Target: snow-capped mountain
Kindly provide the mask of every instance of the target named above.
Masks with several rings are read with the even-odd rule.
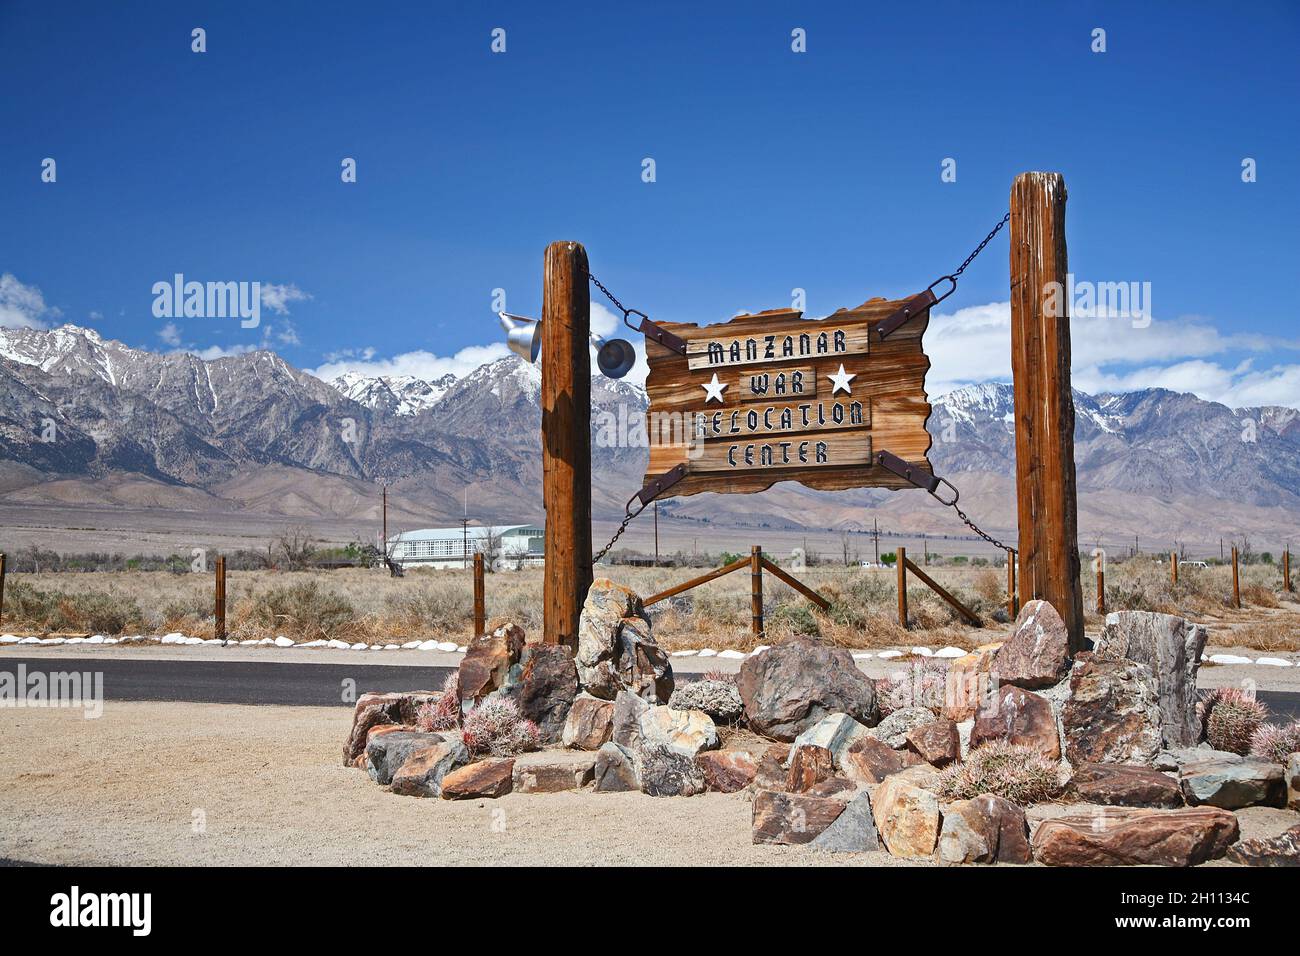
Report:
[[[52,501],[57,488],[75,505],[122,504],[107,490],[134,481],[136,506],[258,508],[274,512],[349,518],[374,506],[373,479],[391,481],[422,524],[455,519],[470,496],[480,517],[540,520],[540,370],[511,355],[456,378],[342,376],[327,384],[266,350],[205,361],[190,354],[136,350],[83,327],[65,326],[54,330],[0,329],[0,501]],[[1300,516],[1300,412],[1286,407],[1232,409],[1185,394],[1155,389],[1096,397],[1075,391],[1075,432],[1081,523],[1175,533],[1187,526],[1270,533]],[[1012,386],[984,383],[933,399],[931,463],[963,489],[963,506],[1005,529],[1015,521],[1007,506],[1015,460]],[[939,508],[918,508],[916,496],[870,491],[823,494],[789,484],[757,496],[700,496],[668,502],[667,511],[683,519],[739,527],[856,527],[864,505],[899,509],[898,526],[931,527],[947,518]],[[636,421],[647,405],[641,384],[592,378],[593,504],[598,517],[617,517],[642,480],[648,456]]]

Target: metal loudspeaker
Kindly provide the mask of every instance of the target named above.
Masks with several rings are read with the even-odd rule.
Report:
[[[535,320],[502,312],[499,315],[499,321],[506,334],[507,344],[510,350],[531,363],[536,362],[541,349],[541,323]]]
[[[617,379],[624,377],[632,368],[636,359],[636,353],[631,343],[623,339],[605,340],[593,334],[592,340],[597,349],[597,364],[600,371],[608,378]]]

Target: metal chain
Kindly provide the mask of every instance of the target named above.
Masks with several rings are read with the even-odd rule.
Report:
[[[957,270],[948,277],[954,279],[961,275],[970,264],[982,251],[1004,226],[1009,222],[1010,212],[1009,210],[1000,221],[979,244],[965,260]]]
[[[588,272],[588,277],[591,283],[595,285],[618,309],[626,315],[630,310],[626,309],[622,304],[595,276]]]
[[[629,524],[640,512],[633,513],[628,513],[625,517],[607,545],[593,556],[591,563],[593,568],[613,547],[617,541],[626,530]]]
[[[1007,546],[984,531],[975,524],[955,502],[952,506],[958,516],[965,524],[969,528],[986,541],[998,548],[1004,551],[1010,556],[1016,554],[1016,549]]]

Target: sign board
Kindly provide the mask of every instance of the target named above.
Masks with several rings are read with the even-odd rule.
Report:
[[[687,475],[671,487],[665,496],[762,491],[777,482],[792,480],[817,489],[836,490],[858,487],[912,488],[907,480],[874,462],[873,455],[884,450],[929,471],[927,422],[930,412],[923,385],[929,362],[921,347],[929,310],[916,314],[882,340],[875,328],[907,302],[877,299],[814,321],[793,310],[771,310],[712,325],[660,323],[661,327],[686,342],[685,356],[647,337],[649,411],[647,421],[650,450],[647,484],[682,463]]]

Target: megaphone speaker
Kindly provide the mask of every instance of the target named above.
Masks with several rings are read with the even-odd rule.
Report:
[[[508,348],[513,352],[531,363],[535,363],[540,352],[541,342],[540,329],[542,324],[538,321],[501,312],[499,316],[500,324],[505,331]]]
[[[622,378],[630,371],[636,360],[636,353],[631,343],[623,339],[613,339],[600,343],[597,353],[597,364],[600,371],[607,377],[614,379]]]

